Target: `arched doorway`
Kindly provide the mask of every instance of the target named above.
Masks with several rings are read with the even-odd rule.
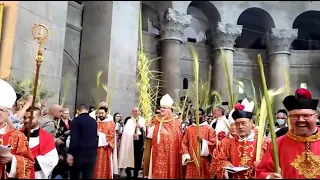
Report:
[[[248,9],[241,13],[241,14],[238,19],[237,24],[238,25],[242,25],[243,27],[241,36],[237,38],[235,47],[241,48],[260,49],[265,49],[266,47],[266,34],[272,29],[270,28],[275,28],[275,24],[272,18],[269,14],[269,13],[262,9],[260,8],[254,7]]]
[[[298,29],[298,37],[292,44],[293,49],[298,50],[319,50],[320,48],[320,11],[308,11],[299,15],[295,20],[293,24],[293,29]]]
[[[215,6],[210,2],[208,1],[194,1],[189,4],[187,11],[187,14],[191,15],[192,19],[190,27],[186,28],[184,32],[184,40],[187,41],[197,43],[199,42],[206,43],[209,38],[208,31],[212,30],[216,27],[217,23],[221,21],[221,18],[219,13]]]

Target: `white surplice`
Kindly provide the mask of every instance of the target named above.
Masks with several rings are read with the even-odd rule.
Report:
[[[134,117],[130,118],[124,126],[124,127],[120,143],[119,162],[119,168],[125,168],[129,167],[134,168],[134,145],[133,134],[135,133],[136,127],[136,122],[138,122],[138,123],[143,130],[146,131],[145,123],[146,121],[143,117],[139,116],[138,116],[136,120]]]
[[[35,179],[48,179],[52,178],[50,177],[53,170],[58,163],[59,159],[59,156],[57,151],[55,147],[53,149],[44,155],[39,155],[33,158],[37,159],[38,162],[40,167],[41,167],[41,170],[37,171],[35,171]],[[31,149],[39,145],[40,141],[40,140],[39,136],[35,137],[30,137],[29,142],[29,148]],[[38,129],[39,128],[31,130],[31,132]],[[46,142],[41,142],[44,143]]]
[[[115,174],[119,174],[118,165],[117,150],[117,146],[116,135],[115,137],[115,143],[114,147],[113,152],[110,158],[111,159],[112,167],[111,165],[112,175]],[[98,132],[98,138],[99,136],[98,143],[98,147],[108,146],[108,144],[106,138],[106,134],[105,134],[102,132]],[[101,122],[106,122],[113,121],[113,117],[109,114],[108,114],[107,118]],[[116,134],[116,130],[114,133]]]

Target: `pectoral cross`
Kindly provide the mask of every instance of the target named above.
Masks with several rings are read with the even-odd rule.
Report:
[[[247,163],[250,159],[246,153],[245,152],[241,158],[240,164],[242,165],[242,166],[247,164]]]

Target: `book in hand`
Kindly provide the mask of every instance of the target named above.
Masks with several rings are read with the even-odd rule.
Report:
[[[250,168],[245,166],[243,167],[237,167],[231,166],[227,166],[223,168],[225,169],[225,170],[230,173],[235,173],[247,170]]]
[[[1,156],[3,154],[8,154],[10,152],[11,148],[11,147],[9,144],[8,146],[0,145],[0,152]]]

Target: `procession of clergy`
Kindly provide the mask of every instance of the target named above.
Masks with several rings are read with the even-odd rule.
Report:
[[[263,142],[260,161],[256,161],[257,131],[252,122],[254,103],[244,99],[241,103],[237,103],[227,119],[222,123],[218,120],[214,128],[203,119],[204,111],[199,110],[200,120],[200,136],[197,136],[197,127],[195,123],[183,130],[180,120],[172,112],[173,99],[167,94],[160,99],[160,111],[151,121],[147,121],[139,115],[128,120],[124,126],[118,158],[116,154],[115,124],[108,114],[105,119],[101,119],[97,122],[98,132],[98,149],[95,173],[93,179],[112,179],[114,174],[118,174],[119,169],[135,168],[137,155],[135,146],[140,137],[144,137],[143,170],[144,178],[151,179],[237,179],[280,179],[284,178],[293,179],[311,179],[320,178],[320,132],[316,124],[318,116],[316,110],[319,100],[313,99],[309,90],[300,88],[292,95],[285,97],[283,103],[288,112],[291,128],[286,134],[278,138],[276,143],[278,150],[280,172],[275,174],[275,165],[272,153],[272,142],[266,137]],[[0,79],[0,179],[12,178],[25,179],[48,179],[54,168],[58,163],[59,157],[55,145],[54,138],[40,128],[39,133],[30,137],[28,143],[26,130],[19,131],[7,124],[12,108],[16,100],[16,94],[14,90],[7,82]],[[29,119],[31,110],[27,110],[24,121],[34,121]],[[33,112],[33,119],[37,116],[37,112]],[[198,157],[199,152],[201,154],[200,163]],[[199,142],[202,146],[198,152]]]

